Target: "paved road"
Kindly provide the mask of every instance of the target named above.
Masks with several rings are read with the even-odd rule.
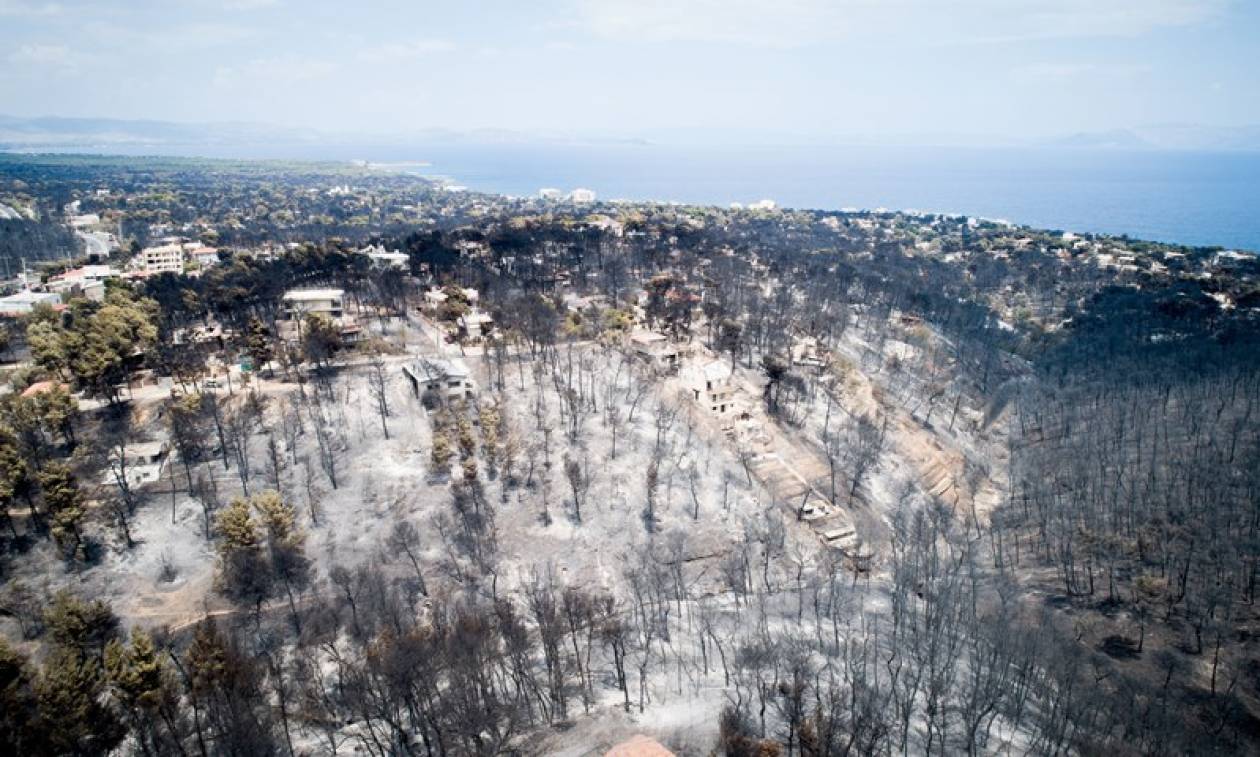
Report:
[[[109,236],[103,232],[76,232],[79,238],[83,240],[85,244],[86,252],[91,255],[95,255],[103,257],[108,255],[110,251]]]

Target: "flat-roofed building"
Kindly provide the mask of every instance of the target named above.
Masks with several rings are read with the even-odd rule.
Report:
[[[461,359],[420,358],[403,366],[403,372],[411,383],[414,395],[421,398],[428,394],[447,400],[469,399],[475,395],[476,387],[468,367]]]
[[[184,249],[182,244],[172,243],[158,246],[145,248],[141,253],[141,257],[145,271],[152,274],[168,273],[182,273],[184,266]]]
[[[672,371],[677,368],[679,357],[678,351],[664,335],[649,331],[641,331],[630,335],[630,346],[635,355],[646,361],[654,368],[661,370]]]
[[[405,271],[409,263],[409,254],[397,251],[388,251],[381,245],[370,245],[357,252],[368,257],[373,267],[382,268],[388,268]]]
[[[120,455],[119,450],[111,450],[108,457],[108,464],[102,474],[102,482],[107,485],[119,485],[119,479],[123,478],[128,487],[137,487],[159,481],[168,458],[169,444],[163,440],[145,442],[135,442],[126,445]]]
[[[217,265],[220,261],[217,248],[204,245],[200,245],[186,251],[188,259],[203,268],[207,268]]]
[[[438,308],[447,301],[448,296],[444,291],[439,288],[432,288],[424,292],[423,297],[426,307],[433,309]]]
[[[46,284],[46,288],[49,292],[86,297],[95,301],[103,300],[105,287],[104,282],[119,275],[118,271],[107,265],[85,265],[50,278]]]
[[[296,320],[313,313],[325,315],[335,320],[342,318],[344,311],[344,290],[337,288],[322,288],[318,289],[309,289],[291,290],[285,293],[282,299],[285,320]]]
[[[0,298],[0,313],[14,315],[30,313],[37,305],[44,304],[52,306],[61,304],[61,295],[51,292],[39,292],[28,290],[24,290],[14,294]]]
[[[493,318],[488,314],[474,307],[466,313],[458,318],[457,325],[461,335],[470,339],[476,339],[488,336],[492,333],[494,325]]]

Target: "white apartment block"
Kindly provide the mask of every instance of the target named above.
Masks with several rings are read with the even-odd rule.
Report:
[[[297,320],[310,313],[317,313],[325,315],[334,320],[340,320],[344,313],[344,290],[335,288],[313,289],[291,290],[285,293],[283,297],[283,308],[285,320]]]
[[[159,246],[146,248],[141,252],[144,266],[144,270],[152,274],[158,274],[167,272],[176,273],[182,273],[184,265],[184,247],[179,244],[167,244]]]

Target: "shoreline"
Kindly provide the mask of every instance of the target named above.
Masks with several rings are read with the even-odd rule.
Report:
[[[36,152],[0,148],[0,155],[21,159],[143,160],[312,167],[405,174],[465,191],[536,202],[540,187],[593,187],[603,203],[656,204],[730,210],[733,203],[752,204],[768,196],[778,201],[776,210],[850,214],[896,212],[911,216],[934,215],[971,218],[1033,230],[1105,237],[1194,249],[1216,249],[1255,253],[1260,250],[1260,231],[1247,203],[1252,194],[1260,204],[1260,154],[1221,175],[1173,177],[1158,183],[1148,176],[1154,170],[1144,164],[1126,167],[1130,174],[1123,181],[1106,173],[1078,176],[1064,167],[1047,168],[1047,156],[1063,154],[1167,160],[1169,153],[1051,148],[1036,150],[1025,164],[998,167],[957,160],[958,156],[972,153],[992,156],[1022,153],[1019,148],[943,148],[933,165],[909,164],[905,155],[855,157],[857,171],[842,173],[839,163],[802,173],[798,162],[813,151],[803,148],[782,155],[783,172],[770,170],[778,163],[725,162],[725,150],[656,152],[653,165],[619,164],[628,147],[600,148],[601,163],[575,161],[572,147],[498,144],[407,148],[425,157],[367,155],[356,157],[308,154],[253,156],[164,153],[157,147],[145,153],[80,151]],[[1184,153],[1172,157],[1217,161],[1223,153]],[[713,174],[729,169],[737,174],[727,182]],[[1245,181],[1254,172],[1255,184]]]

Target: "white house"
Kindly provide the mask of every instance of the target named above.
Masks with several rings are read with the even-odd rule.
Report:
[[[425,306],[429,308],[435,309],[441,306],[448,299],[448,295],[439,288],[432,288],[425,291],[423,295]]]
[[[337,288],[323,288],[319,289],[311,289],[291,290],[285,293],[282,300],[285,320],[297,320],[311,313],[323,314],[335,320],[341,319],[344,313],[344,290]]]
[[[621,222],[609,217],[605,215],[593,215],[586,219],[586,223],[589,228],[594,228],[618,237],[623,236],[624,232],[624,226]]]
[[[686,383],[695,401],[715,414],[722,415],[735,411],[735,390],[730,381],[731,373],[729,366],[722,362],[714,360],[687,372]]]
[[[819,371],[826,366],[823,354],[818,345],[817,339],[813,337],[801,337],[794,340],[791,350],[792,361],[794,365]]]
[[[105,297],[105,282],[98,280],[74,279],[49,280],[47,287],[50,292],[56,293],[67,299],[79,296],[97,302],[102,302]]]
[[[119,458],[117,451],[110,451],[110,464],[101,476],[105,485],[117,485],[116,475],[124,473],[128,487],[135,487],[160,480],[166,462],[169,445],[165,440],[158,441],[133,443],[125,446],[125,457]]]
[[[381,245],[370,245],[357,252],[368,257],[373,267],[404,270],[408,267],[409,257],[406,253],[395,251],[388,251]]]
[[[216,265],[220,262],[217,248],[203,245],[200,245],[187,251],[187,256],[191,261],[196,263],[203,268],[207,268]]]
[[[474,307],[458,318],[457,325],[461,335],[474,339],[491,335],[494,324],[493,318],[488,314]]]
[[[421,358],[403,366],[403,372],[412,385],[414,396],[421,397],[428,393],[433,393],[447,400],[457,400],[463,398],[473,398],[476,388],[467,365],[460,359],[441,359]]]
[[[434,287],[425,291],[424,296],[423,294],[425,306],[432,309],[436,309],[446,302],[450,296],[443,288]],[[479,304],[479,293],[477,289],[473,288],[461,288],[459,290],[468,304],[474,308]]]
[[[51,292],[63,295],[67,294],[80,295],[96,301],[103,301],[105,288],[104,282],[108,279],[118,276],[118,272],[108,265],[86,265],[50,278],[46,284],[46,289]]]
[[[604,302],[603,298],[597,295],[583,296],[570,292],[563,294],[561,299],[561,303],[566,312],[577,313],[584,313],[592,307],[597,307]]]
[[[61,297],[58,293],[46,292],[37,292],[29,290],[24,290],[14,294],[0,298],[0,313],[9,314],[24,314],[29,313],[39,304],[55,305],[61,303]]]
[[[679,356],[678,351],[664,335],[655,332],[641,331],[631,334],[630,339],[630,347],[634,353],[654,368],[661,370],[671,371],[677,367]]]

